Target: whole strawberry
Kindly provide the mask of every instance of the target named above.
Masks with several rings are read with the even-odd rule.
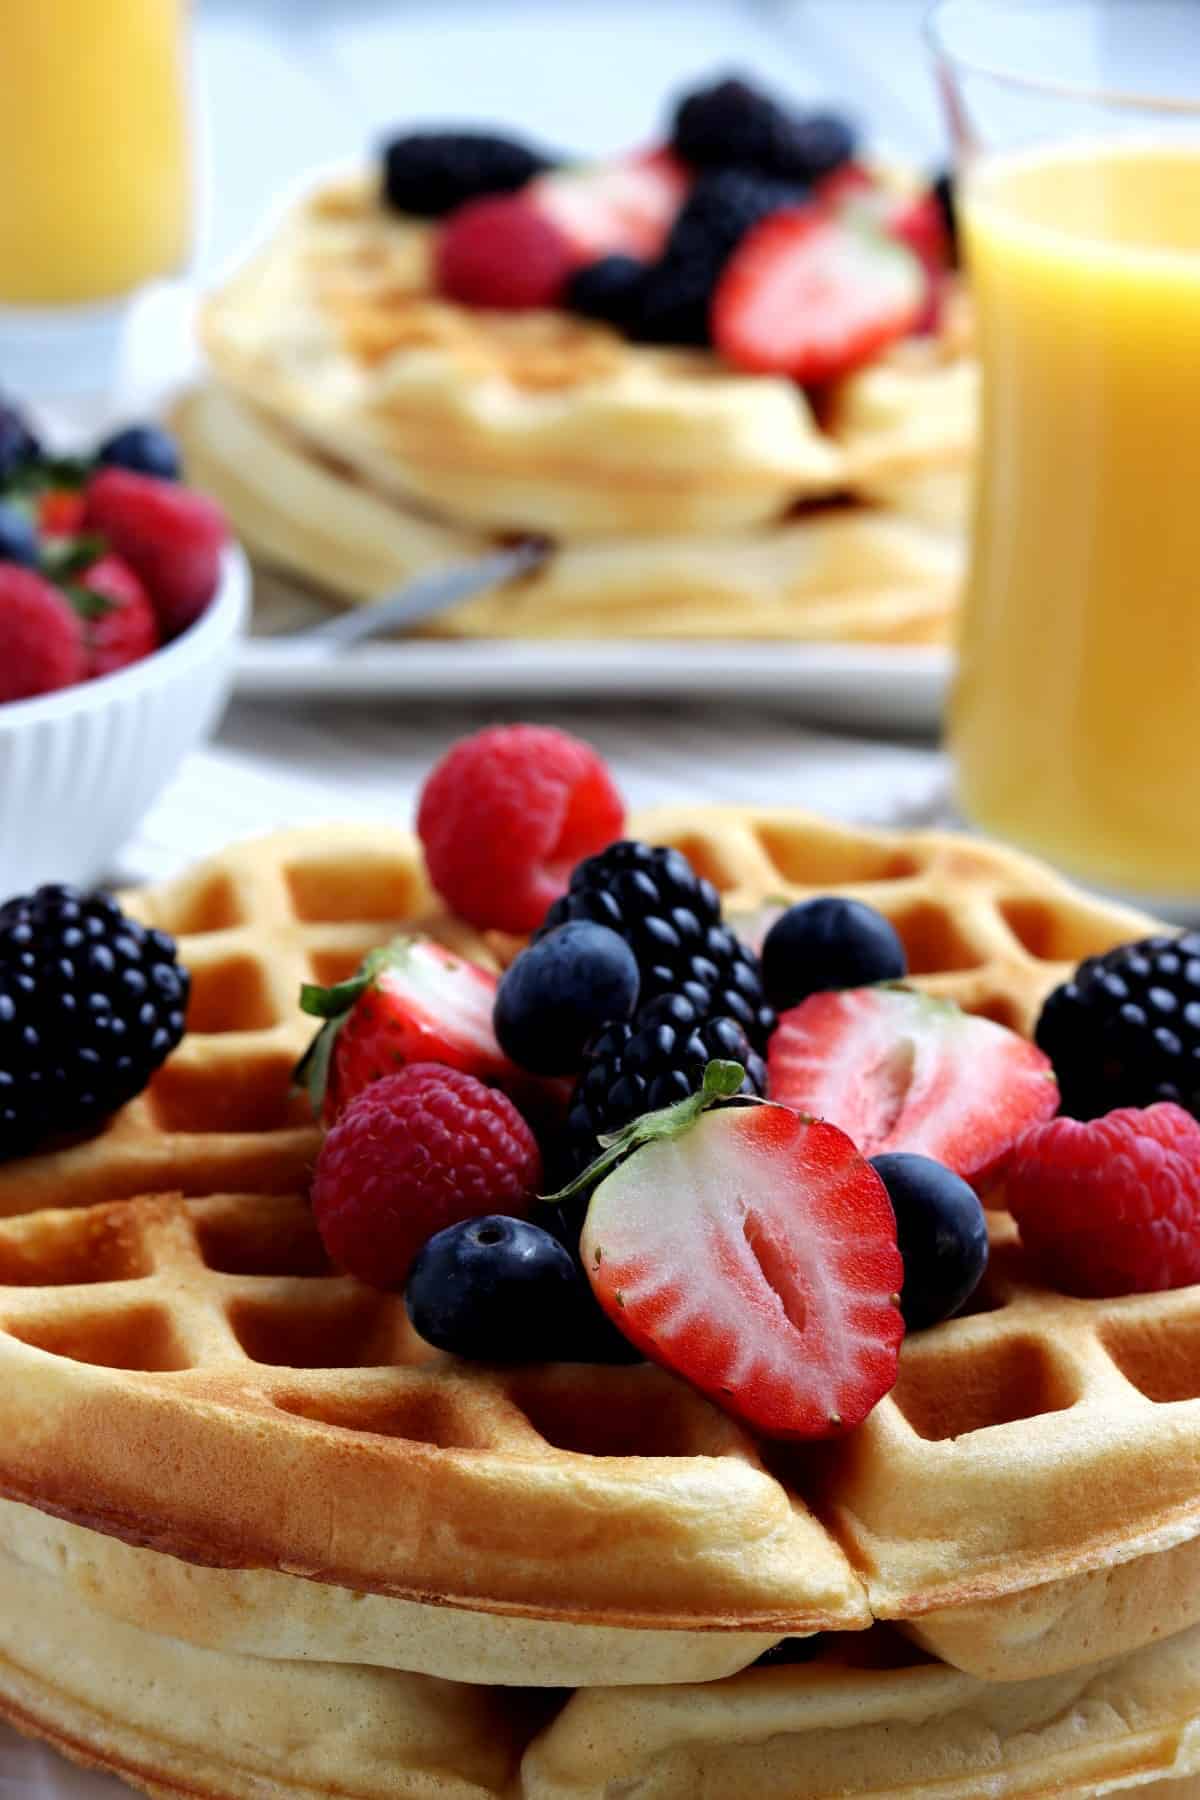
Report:
[[[88,676],[92,678],[116,672],[141,660],[157,648],[160,640],[156,615],[141,581],[130,567],[115,555],[105,554],[86,568],[74,581],[79,591],[78,608],[83,614]],[[93,609],[86,596],[95,596],[98,603]]]
[[[229,537],[223,513],[210,499],[176,483],[114,466],[99,468],[86,487],[86,528],[103,534],[110,548],[133,568],[148,590],[164,641],[178,635],[196,620],[211,602],[220,580],[222,551]]]
[[[1087,1123],[1060,1116],[1026,1133],[1018,1143],[1005,1182],[1005,1200],[1032,1261],[1048,1285],[1080,1296],[1106,1296],[1174,1288],[1200,1282],[1200,1123],[1175,1103],[1163,1102],[1144,1108],[1122,1108]]]
[[[325,1249],[339,1266],[379,1289],[400,1289],[415,1255],[433,1235],[450,1225],[488,1213],[527,1217],[542,1179],[541,1157],[532,1132],[508,1097],[465,1073],[428,1063],[415,1063],[367,1087],[346,1108],[323,1142],[314,1173],[311,1202]]]
[[[13,563],[0,564],[0,702],[30,698],[71,686],[85,678],[87,664],[82,622],[64,595],[37,573]]]

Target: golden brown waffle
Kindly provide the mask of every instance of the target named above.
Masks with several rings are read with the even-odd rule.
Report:
[[[325,1792],[365,1800],[617,1800],[766,1799],[860,1800],[1078,1800],[1128,1790],[1163,1800],[1195,1800],[1200,1753],[1200,1642],[1195,1631],[1079,1675],[996,1687],[922,1661],[880,1630],[851,1644],[832,1638],[804,1666],[758,1670],[701,1688],[586,1690],[566,1699],[487,1690],[379,1669],[208,1652],[107,1618],[53,1579],[3,1557],[0,1561],[0,1714],[82,1762],[118,1773],[153,1795],[239,1800],[304,1800]]]
[[[439,299],[430,287],[430,226],[386,213],[370,183],[356,178],[324,184],[293,210],[260,253],[207,301],[201,327],[216,383],[186,399],[175,418],[192,476],[223,500],[239,533],[259,556],[348,600],[371,599],[411,574],[515,533],[537,532],[556,541],[555,559],[521,588],[447,616],[439,629],[466,635],[852,638],[925,643],[943,637],[959,574],[963,478],[974,442],[977,377],[961,309],[952,309],[940,337],[910,342],[828,390],[818,411],[791,381],[733,371],[711,353],[637,346],[603,326],[553,311],[513,314],[467,309]],[[944,485],[936,526],[906,496],[934,477]]]
[[[1200,1380],[1192,1375],[1200,1329],[1195,1292],[1076,1303],[1028,1287],[1001,1223],[994,1271],[972,1315],[910,1340],[896,1392],[844,1443],[803,1453],[762,1446],[662,1370],[639,1368],[480,1370],[437,1356],[412,1336],[399,1303],[327,1272],[302,1200],[272,1192],[299,1184],[317,1139],[289,1091],[289,1067],[308,1031],[293,1002],[301,978],[338,979],[407,919],[423,921],[468,953],[486,949],[435,912],[412,840],[371,826],[295,832],[236,848],[134,902],[143,918],[177,932],[196,979],[191,1032],[146,1095],[92,1142],[0,1170],[0,1210],[75,1205],[155,1187],[215,1196],[194,1207],[165,1195],[127,1207],[43,1214],[0,1227],[0,1365],[5,1395],[0,1490],[79,1522],[206,1563],[273,1570],[475,1613],[658,1633],[734,1632],[729,1658],[749,1660],[766,1636],[865,1625],[872,1613],[912,1620],[928,1645],[966,1667],[1010,1679],[1096,1660],[1193,1622],[1200,1507]],[[738,911],[775,896],[837,889],[867,898],[897,923],[918,983],[1021,1030],[1073,960],[1144,932],[1147,919],[1085,898],[1027,859],[951,835],[855,833],[797,814],[685,809],[635,821],[634,830],[681,847]],[[529,1680],[530,1645],[495,1649]],[[683,1679],[686,1653],[657,1668],[654,1679]],[[336,1494],[336,1533],[311,1495]]]

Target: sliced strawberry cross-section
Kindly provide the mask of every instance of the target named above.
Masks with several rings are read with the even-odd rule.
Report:
[[[485,1083],[523,1094],[538,1084],[503,1055],[491,1024],[498,979],[490,972],[428,938],[404,937],[367,957],[358,975],[334,987],[305,986],[300,1000],[304,1010],[324,1022],[298,1071],[308,1087],[315,1109],[330,1124],[366,1086],[412,1062],[433,1063],[472,1074]]]
[[[775,1105],[727,1106],[697,1114],[703,1096],[641,1122],[643,1128],[676,1114],[681,1121],[638,1145],[594,1190],[581,1239],[582,1261],[601,1305],[626,1338],[650,1358],[671,1369],[759,1434],[790,1439],[816,1439],[838,1434],[859,1424],[895,1382],[904,1329],[898,1303],[903,1271],[892,1210],[882,1181],[842,1131]]]
[[[715,347],[735,365],[756,372],[783,373],[804,384],[820,383],[852,372],[914,328],[926,302],[927,278],[919,260],[906,246],[891,239],[863,217],[834,216],[815,204],[773,213],[748,233],[725,266],[712,301],[712,334]]]
[[[965,1013],[953,1003],[904,989],[885,986],[815,994],[783,1015],[768,1050],[768,1090],[772,1098],[813,1117],[827,1119],[847,1132],[867,1158],[896,1151],[920,1153],[948,1166],[982,1191],[996,1179],[1019,1134],[1057,1111],[1058,1091],[1049,1060],[1036,1046],[997,1023]]]

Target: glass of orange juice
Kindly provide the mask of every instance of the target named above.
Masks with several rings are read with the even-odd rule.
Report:
[[[963,809],[973,822],[1055,861],[1086,881],[1193,911],[1200,896],[1200,171],[1200,9],[1190,0],[1112,0],[1060,5],[1051,0],[943,0],[929,20],[937,67],[960,161],[959,209],[983,371],[983,398],[970,571],[949,729]]]
[[[19,385],[100,385],[119,340],[128,299],[148,282],[178,270],[187,255],[191,228],[191,184],[186,92],[187,0],[16,0],[4,9],[0,86],[0,378]]]

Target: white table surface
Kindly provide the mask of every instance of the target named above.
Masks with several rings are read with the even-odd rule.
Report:
[[[642,139],[656,128],[669,93],[718,69],[741,67],[808,99],[847,104],[877,137],[932,165],[942,154],[941,132],[919,33],[920,0],[524,0],[198,0],[196,78],[201,144],[201,229],[192,285],[162,292],[142,310],[115,411],[129,408],[187,366],[192,293],[242,252],[279,196],[310,166],[357,158],[399,121],[496,121],[552,144],[591,153]],[[314,707],[249,701],[234,705],[213,750],[193,757],[120,859],[121,874],[156,876],[235,835],[338,813],[408,818],[415,789],[432,758],[453,736],[502,715],[499,708],[375,703]],[[604,748],[632,802],[693,798],[806,804],[855,820],[921,816],[940,806],[946,776],[936,750],[813,733],[785,711],[725,705],[692,709],[564,706],[524,705],[512,712],[574,726]]]

